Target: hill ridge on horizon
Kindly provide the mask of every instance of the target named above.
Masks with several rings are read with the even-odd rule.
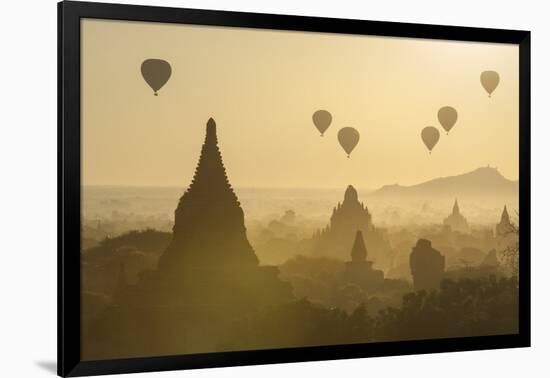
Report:
[[[447,180],[463,178],[475,174],[485,175],[485,177],[491,176],[505,183],[510,183],[517,185],[520,180],[512,180],[507,178],[500,173],[496,167],[480,167],[471,171],[464,173],[454,175],[435,177],[419,183],[407,185],[403,185],[398,183],[394,184],[386,184],[376,188],[356,184],[351,182],[342,187],[316,187],[310,186],[306,187],[274,186],[254,186],[246,185],[234,187],[238,190],[262,190],[260,189],[275,190],[340,190],[348,185],[351,185],[366,194],[372,195],[385,194],[384,192],[388,190],[403,189],[409,189],[419,187],[428,184]],[[81,186],[87,190],[107,189],[135,189],[150,190],[154,189],[177,190],[184,190],[187,188],[183,185],[143,185],[121,184],[89,184]]]
[[[439,177],[428,180],[417,184],[409,185],[403,185],[397,184],[389,185],[385,185],[371,192],[370,196],[398,196],[403,197],[432,195],[437,197],[460,196],[467,196],[479,194],[506,195],[517,195],[519,180],[511,180],[505,177],[494,167],[487,166],[478,168],[468,172],[456,175]]]

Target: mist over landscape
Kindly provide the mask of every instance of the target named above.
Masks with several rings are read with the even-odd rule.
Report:
[[[509,208],[513,216],[518,209],[518,182],[506,179],[495,168],[483,167],[467,173],[436,179],[410,186],[389,185],[376,189],[358,189],[360,198],[373,214],[373,222],[379,227],[394,231],[404,228],[418,229],[426,226],[441,227],[444,218],[450,213],[455,199],[459,200],[462,212],[474,229],[494,229],[505,205]],[[105,236],[114,237],[132,230],[154,229],[172,232],[174,206],[185,189],[174,187],[138,187],[90,186],[83,188],[83,215],[84,237],[87,247],[97,245]],[[344,188],[327,189],[259,188],[235,188],[245,214],[245,223],[252,244],[260,243],[258,252],[260,260],[271,257],[263,256],[261,246],[262,238],[271,228],[276,236],[297,240],[310,238],[316,230],[326,224],[333,208],[343,197]],[[293,212],[292,227],[285,228],[285,212]],[[281,252],[282,258],[289,257]]]
[[[151,23],[87,19],[81,23],[81,250],[81,328],[81,357],[86,360],[412,340],[514,334],[518,332],[519,218],[518,49],[514,45]]]
[[[315,341],[295,329],[294,341],[287,339],[263,341],[238,328],[234,331],[253,339],[243,338],[243,344],[233,343],[231,349],[279,346],[301,346],[310,344],[410,338],[456,336],[471,333],[467,329],[427,332],[422,324],[417,335],[403,329],[410,320],[389,320],[387,311],[407,308],[406,295],[414,290],[433,290],[442,282],[470,282],[484,286],[486,277],[501,277],[500,290],[515,290],[514,278],[517,271],[517,182],[505,179],[495,168],[485,167],[460,175],[440,178],[409,187],[393,185],[374,190],[357,190],[350,184],[344,191],[336,189],[286,189],[244,188],[235,190],[245,215],[246,235],[261,266],[277,266],[281,282],[288,284],[293,297],[307,300],[303,304],[290,306],[317,306],[315,312],[325,308],[342,311],[352,317],[360,316],[363,335],[326,335],[326,340]],[[140,286],[147,275],[162,267],[161,258],[174,242],[174,205],[191,189],[142,187],[84,187],[82,244],[85,332],[97,328],[96,322],[108,322],[107,329],[118,323],[121,315],[107,315],[110,303],[120,301],[124,292],[135,285]],[[422,276],[416,277],[412,257],[417,249],[435,254],[444,261],[444,272],[424,282]],[[90,341],[85,347],[85,354],[94,358],[111,355],[140,355],[144,349],[106,348],[104,344]],[[187,342],[152,350],[152,353],[167,353],[173,350],[206,351],[213,347],[211,343],[197,344],[197,335]],[[513,312],[501,318],[503,325],[493,324],[478,333],[487,334],[507,332],[516,328],[517,319]],[[296,311],[314,311],[289,307],[276,316],[281,325],[287,323]],[[507,312],[515,306],[515,294],[507,299]],[[374,327],[371,323],[375,317],[388,324]],[[266,326],[261,316],[256,321],[260,329]],[[384,332],[378,337],[371,332]]]

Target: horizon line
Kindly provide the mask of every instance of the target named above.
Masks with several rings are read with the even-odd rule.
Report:
[[[188,188],[188,186],[171,185],[159,185],[137,184],[81,184],[81,188],[132,188],[155,189],[179,189],[184,190]],[[345,190],[346,186],[345,188],[339,187],[320,187],[306,186],[302,187],[290,186],[237,186],[231,185],[232,188],[237,190],[242,189],[282,189],[301,190],[305,189],[322,190]],[[376,189],[369,188],[363,187],[359,187],[352,185],[356,190],[362,190],[375,191]]]
[[[389,184],[383,184],[376,187],[377,188],[362,186],[356,186],[352,184],[346,184],[351,185],[358,190],[365,190],[371,192],[373,192],[388,186],[395,186],[410,187],[423,184],[434,180],[459,176],[468,174],[477,171],[477,170],[486,168],[495,169],[504,179],[514,182],[519,182],[519,177],[515,179],[512,179],[505,176],[499,171],[497,167],[487,166],[481,166],[465,172],[456,174],[450,174],[446,176],[441,176],[433,177],[424,181],[408,184],[401,184],[397,183]],[[143,188],[176,188],[187,189],[189,185],[160,185],[138,184],[81,184],[81,188],[90,187],[96,187]],[[316,187],[310,186],[297,187],[289,186],[251,186],[247,185],[239,186],[231,185],[232,188],[237,189],[312,189],[335,190],[339,190],[343,187],[324,187],[320,186]]]

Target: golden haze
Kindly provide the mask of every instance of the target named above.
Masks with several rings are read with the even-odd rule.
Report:
[[[205,122],[210,116],[216,119],[221,148],[231,182],[237,187],[344,187],[351,183],[359,187],[374,188],[387,184],[412,184],[436,177],[463,173],[490,163],[509,179],[518,179],[518,47],[513,45],[246,29],[84,19],[82,23],[82,185],[121,185],[184,186],[190,182],[202,142]],[[172,65],[172,76],[156,97],[141,76],[140,65],[147,58],[165,59]],[[361,138],[349,160],[337,141],[338,130],[349,125],[361,133]],[[458,110],[458,122],[447,137],[438,122],[437,111],[448,104]],[[500,85],[489,99],[480,83],[480,72],[494,69],[500,73]],[[420,137],[421,129],[429,125],[439,127],[441,138],[430,156]],[[312,114],[320,108],[332,112],[333,123],[321,138],[313,124]]]

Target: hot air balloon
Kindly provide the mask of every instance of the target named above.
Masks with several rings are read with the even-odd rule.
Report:
[[[423,129],[421,133],[421,137],[424,143],[430,152],[430,155],[432,150],[437,143],[440,137],[440,134],[438,129],[432,126],[428,126]]]
[[[319,110],[314,113],[312,117],[314,125],[318,129],[321,134],[322,137],[324,133],[327,130],[330,125],[332,121],[332,116],[328,111],[324,110]]]
[[[340,144],[344,150],[347,154],[349,159],[351,153],[358,143],[360,136],[359,132],[355,128],[351,127],[345,127],[340,129],[338,133],[338,140]]]
[[[486,71],[482,72],[480,77],[481,83],[484,88],[487,92],[489,96],[490,98],[492,93],[498,86],[500,80],[499,78],[499,74],[495,71]]]
[[[457,120],[458,115],[456,109],[453,109],[455,108],[448,106],[446,106],[441,108],[438,112],[438,119],[441,125],[445,130],[448,134],[455,124]]]
[[[170,64],[167,61],[159,59],[148,59],[142,62],[141,68],[141,72],[144,79],[147,83],[153,90],[156,97],[158,94],[158,90],[164,86],[170,77],[172,72]]]

